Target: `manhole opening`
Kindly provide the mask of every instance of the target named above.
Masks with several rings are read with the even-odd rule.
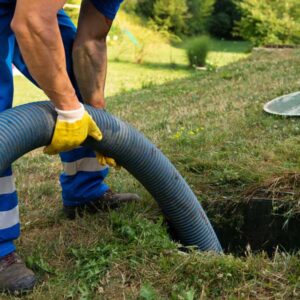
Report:
[[[284,202],[280,200],[260,199],[251,199],[246,201],[233,204],[227,204],[220,202],[211,203],[208,205],[203,205],[221,243],[225,253],[232,253],[238,255],[243,255],[251,249],[252,252],[256,252],[265,251],[270,256],[276,251],[281,250],[287,252],[294,252],[300,249],[300,241],[299,237],[300,227],[300,214],[293,212],[291,208],[292,203]]]
[[[202,204],[223,248],[224,252],[233,254],[237,256],[244,256],[250,252],[252,253],[265,252],[271,257],[275,252],[280,251],[288,252],[292,253],[300,250],[300,241],[299,237],[300,227],[300,213],[291,213],[291,207],[292,203],[284,203],[281,201],[266,199],[253,199],[242,202],[234,203],[226,203],[226,201],[203,203]],[[179,241],[172,225],[167,222],[168,230],[171,237],[174,241]],[[181,251],[189,251],[184,246]]]
[[[220,241],[225,253],[230,253],[241,256],[245,255],[250,252],[255,253],[264,251],[270,256],[279,251],[292,253],[300,251],[300,174],[295,172],[288,172],[278,176],[272,177],[243,191],[239,190],[222,197],[220,200],[203,200],[202,205]],[[172,238],[177,240],[171,225],[169,231]]]

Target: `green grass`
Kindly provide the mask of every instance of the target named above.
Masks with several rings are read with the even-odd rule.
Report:
[[[162,84],[175,79],[184,78],[189,76],[194,72],[186,67],[175,67],[168,65],[146,64],[139,65],[129,62],[121,62],[110,61],[108,71],[106,89],[106,95],[107,97],[126,92],[148,88],[150,86]],[[47,99],[43,92],[33,86],[29,81],[22,77],[18,76],[15,79],[15,87],[16,85],[14,103],[17,105],[29,102],[36,101],[43,99]]]
[[[172,45],[164,35],[146,27],[139,18],[128,15],[121,11],[118,15],[111,31],[108,50],[109,62],[107,78],[106,96],[111,96],[130,91],[144,89],[156,85],[160,85],[173,80],[190,77],[195,71],[188,67],[188,61],[185,49],[185,41],[176,44],[177,46]],[[236,42],[212,40],[210,44],[210,51],[207,61],[213,68],[218,68],[247,57],[251,48],[251,43],[236,41]],[[43,92],[36,88],[24,78],[16,76],[15,81],[16,86],[14,100],[14,106],[32,101],[37,101],[43,99],[47,99]],[[135,46],[123,32],[121,29],[128,29],[137,39],[139,43],[139,47]],[[75,23],[78,13],[78,9],[71,9],[72,15]],[[115,41],[112,39],[115,35],[119,38]],[[71,3],[79,3],[79,1],[68,1]]]
[[[235,62],[236,61],[247,58],[250,52],[252,47],[249,42],[233,41],[229,41],[213,40],[210,46],[210,52],[208,56],[207,63],[213,66],[218,67],[224,66]]]
[[[168,299],[282,299],[300,298],[300,254],[277,253],[270,259],[264,253],[256,254],[250,252],[244,257],[236,257],[232,255],[216,256],[212,254],[195,252],[188,254],[177,251],[177,245],[170,241],[159,210],[154,201],[138,182],[125,171],[112,171],[108,181],[114,190],[138,192],[144,199],[139,203],[129,205],[116,212],[105,212],[73,221],[66,220],[61,212],[59,179],[60,165],[58,158],[42,155],[40,150],[36,150],[17,161],[14,166],[19,194],[22,226],[22,236],[17,243],[19,251],[39,276],[39,284],[32,295],[26,295],[25,299]],[[299,173],[300,154],[299,141],[299,125],[297,119],[273,117],[262,112],[264,102],[283,94],[299,90],[300,53],[297,49],[272,52],[256,52],[248,58],[211,72],[191,72],[164,84],[144,84],[138,81],[138,72],[153,74],[172,73],[173,69],[134,65],[130,63],[121,62],[111,63],[111,68],[116,68],[114,72],[124,74],[129,70],[127,80],[136,83],[128,89],[116,88],[107,101],[109,111],[134,125],[154,142],[171,160],[184,176],[200,200],[238,199],[246,191],[289,172]],[[16,95],[19,101],[37,100],[42,96],[25,85],[23,78],[16,78]],[[4,295],[0,299],[15,299]]]
[[[124,43],[118,44],[111,44],[108,51],[109,55],[109,60],[106,89],[106,95],[107,97],[130,91],[145,89],[155,85],[160,85],[176,79],[186,78],[194,74],[194,70],[188,67],[188,62],[184,48],[184,43],[179,47],[175,47],[164,41],[159,38],[155,40],[155,43],[148,44],[143,63],[139,64],[135,63],[135,51],[134,46],[129,44],[129,49],[122,49]],[[208,57],[208,63],[216,68],[224,66],[245,58],[249,56],[250,43],[244,42],[233,42],[212,40],[210,47],[211,50]],[[47,99],[44,93],[33,85],[23,77],[17,76],[15,79],[15,86],[14,105],[23,104],[29,102]],[[137,27],[140,33],[142,27]],[[123,42],[128,46],[128,41]],[[154,52],[149,49],[157,50]]]

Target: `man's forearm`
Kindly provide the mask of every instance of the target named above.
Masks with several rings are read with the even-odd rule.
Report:
[[[105,106],[104,95],[105,84],[107,68],[107,56],[106,37],[112,25],[112,20],[109,19],[97,10],[90,0],[83,0],[82,2],[78,24],[78,29],[73,48],[73,53],[74,71],[84,102],[98,108],[102,108]]]
[[[73,87],[66,70],[66,63],[65,54],[57,20],[56,13],[46,16],[41,17],[37,12],[33,19],[26,11],[24,12],[26,2],[19,1],[12,24],[12,28],[14,31],[23,56],[31,74],[50,99],[51,99],[56,107],[62,110],[70,110],[79,108],[80,106]],[[32,2],[28,2],[29,6]],[[20,7],[24,2],[24,6]]]
[[[100,108],[104,108],[105,105],[104,96],[105,83],[107,70],[107,51],[105,39],[99,40],[90,40],[77,46],[75,41],[73,53],[74,70],[79,88],[84,101],[95,107]]]

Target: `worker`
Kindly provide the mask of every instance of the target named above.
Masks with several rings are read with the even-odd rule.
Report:
[[[57,113],[57,120],[51,144],[44,149],[45,154],[60,154],[64,170],[60,177],[64,212],[71,219],[85,211],[93,213],[106,206],[112,206],[139,199],[136,194],[113,193],[103,181],[108,173],[107,163],[114,164],[114,160],[106,158],[86,147],[79,146],[89,136],[98,141],[103,137],[100,129],[85,109],[82,102],[103,110],[105,106],[104,90],[105,86],[107,63],[106,37],[122,1],[123,0],[82,0],[77,30],[63,9],[66,1],[62,0],[0,0],[0,112],[12,107],[13,95],[13,77],[12,68],[13,64],[30,80],[43,90],[52,102]],[[18,208],[18,199],[11,167],[0,176],[0,291],[20,292],[33,290],[36,280],[35,275],[25,264],[17,253],[14,241],[20,236],[20,228]]]

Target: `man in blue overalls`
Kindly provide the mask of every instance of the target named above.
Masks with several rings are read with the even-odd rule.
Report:
[[[48,154],[60,154],[64,169],[60,179],[62,187],[62,195],[65,212],[69,218],[74,218],[76,214],[86,210],[92,212],[106,205],[115,204],[128,201],[137,200],[138,196],[134,194],[117,194],[110,191],[108,186],[102,182],[108,173],[107,163],[114,162],[101,156],[99,161],[100,156],[87,148],[79,146],[89,135],[98,141],[102,138],[101,132],[91,117],[85,110],[81,101],[98,108],[104,108],[104,90],[107,64],[106,37],[122,0],[83,0],[81,7],[77,32],[69,17],[61,10],[66,0],[0,0],[0,112],[11,107],[13,98],[13,86],[12,63],[16,66],[26,77],[40,87],[54,104],[58,117],[51,145],[47,146],[44,151]],[[34,273],[28,269],[16,253],[13,241],[20,236],[20,228],[18,210],[18,200],[11,168],[8,168],[4,174],[0,174],[0,290],[13,291],[31,290],[35,283]]]

